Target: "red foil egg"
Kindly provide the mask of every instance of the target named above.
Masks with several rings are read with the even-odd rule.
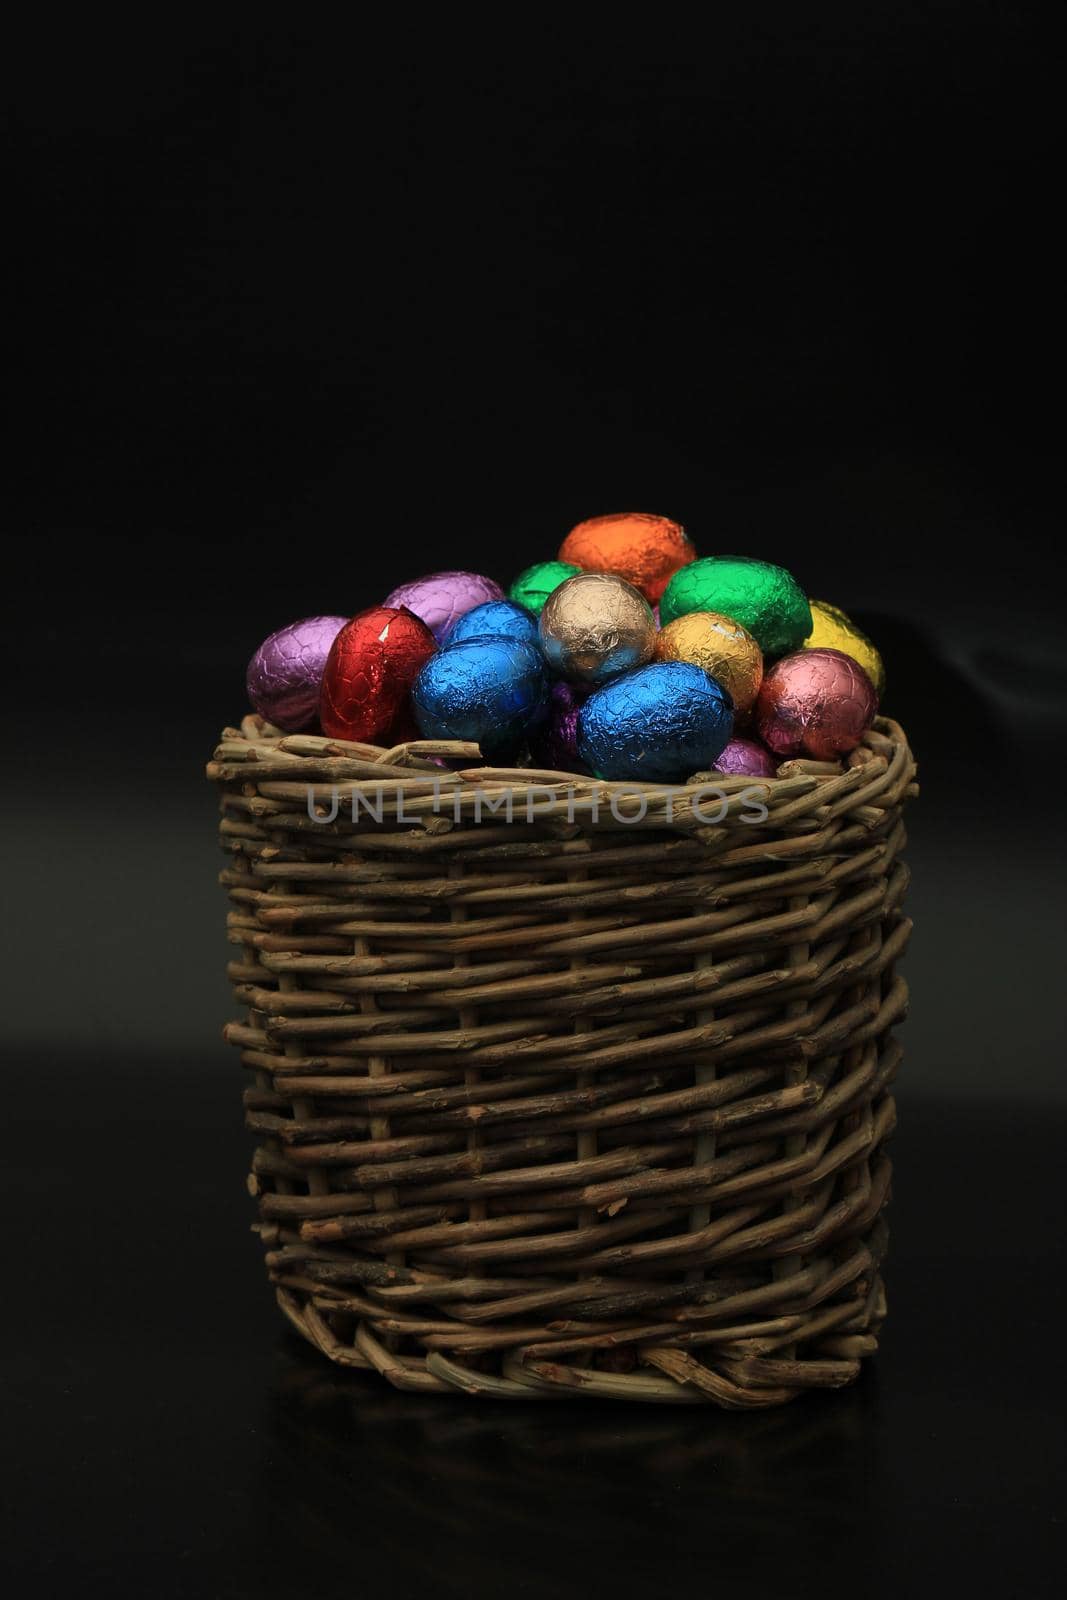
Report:
[[[430,628],[406,608],[376,606],[357,614],[337,635],[329,654],[323,676],[320,704],[320,723],[326,736],[362,742],[377,742],[396,725],[406,725],[410,689],[421,668],[438,647]]]
[[[813,759],[831,761],[855,748],[877,713],[877,696],[869,677],[851,657],[828,647],[800,651],[779,660],[764,677],[755,708],[754,721],[761,740],[779,757],[805,754]]]

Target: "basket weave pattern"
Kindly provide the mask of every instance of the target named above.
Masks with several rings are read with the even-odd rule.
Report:
[[[906,987],[894,968],[906,942],[903,802],[916,791],[914,762],[901,728],[882,718],[843,766],[790,761],[773,781],[703,777],[681,790],[475,766],[474,747],[421,744],[389,750],[279,732],[251,717],[224,735],[207,772],[221,787],[230,940],[242,949],[228,970],[248,1017],[225,1030],[249,1072],[246,1120],[259,1139],[250,1176],[270,1278],[293,1326],[336,1363],[377,1370],[398,1387],[522,1399],[581,1395],[757,1408],[851,1381],[876,1345],[886,1306],[881,1276],[898,1046],[890,1030],[906,1009]],[[725,803],[700,798],[699,783],[718,783]],[[510,792],[512,819],[488,804]],[[754,790],[769,814],[751,821]]]

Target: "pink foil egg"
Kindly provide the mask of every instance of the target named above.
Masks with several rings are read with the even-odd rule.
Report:
[[[762,741],[779,757],[803,754],[817,760],[832,761],[854,749],[873,720],[879,703],[871,680],[854,659],[833,648],[801,650],[776,662],[764,678],[755,707],[754,722]]]

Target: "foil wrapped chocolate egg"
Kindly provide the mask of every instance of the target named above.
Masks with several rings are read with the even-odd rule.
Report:
[[[683,526],[667,517],[653,517],[642,510],[626,510],[606,517],[591,517],[571,529],[560,547],[560,562],[574,562],[586,573],[611,573],[631,584],[650,600],[659,600],[672,574],[692,560],[696,553]]]
[[[733,715],[729,695],[703,669],[685,661],[657,662],[620,677],[594,692],[579,711],[578,750],[583,763],[598,777],[616,780],[633,779],[651,782],[681,782],[696,772],[712,767],[732,735]]]
[[[826,601],[811,599],[809,602],[814,626],[804,642],[803,648],[832,648],[852,657],[863,669],[871,680],[879,699],[883,696],[885,687],[885,671],[882,658],[876,646],[841,609]]]
[[[420,670],[437,648],[432,633],[425,623],[402,607],[375,606],[361,612],[343,627],[333,642],[323,675],[320,702],[320,723],[327,736],[362,742],[379,742],[385,735],[389,743],[395,742],[390,731],[401,725],[408,709],[410,690]]]
[[[556,560],[541,562],[527,568],[514,580],[508,592],[509,598],[524,607],[538,617],[547,598],[562,583],[582,570],[572,563]]]
[[[661,617],[664,628],[677,618],[693,611],[708,611],[724,614],[742,625],[756,639],[766,661],[799,649],[812,629],[812,616],[806,595],[789,572],[773,564],[748,558],[727,556],[703,558],[679,570],[669,582],[661,601]]]
[[[334,615],[317,615],[297,621],[273,633],[260,645],[249,662],[246,674],[246,687],[249,701],[258,714],[285,732],[296,732],[313,726],[318,712],[322,676],[332,644],[349,619]]]
[[[752,739],[735,736],[727,743],[714,764],[712,770],[723,775],[733,776],[774,777],[778,767],[771,754],[764,746]]]
[[[558,681],[551,686],[546,717],[530,739],[531,758],[536,766],[554,771],[582,772],[586,770],[578,753],[577,743],[579,714],[584,698],[582,692],[566,682]]]
[[[543,714],[548,682],[543,657],[537,647],[521,639],[505,637],[480,637],[446,644],[424,664],[412,690],[412,705],[417,724],[424,738],[476,741],[487,759],[505,759],[513,755],[522,740]]]
[[[540,616],[540,642],[550,668],[559,676],[588,685],[597,685],[644,664],[652,657],[656,634],[650,605],[636,588],[616,576],[597,573],[582,573],[561,584],[547,599]]]
[[[511,600],[496,600],[484,603],[465,613],[452,627],[445,642],[454,643],[466,639],[490,636],[517,638],[536,645],[538,641],[538,623],[529,610]]]
[[[766,674],[756,703],[755,724],[761,740],[779,757],[803,754],[818,760],[832,761],[855,748],[875,717],[878,702],[872,681],[854,659],[835,649],[816,648],[799,651],[780,660]]]
[[[658,601],[673,573],[695,558],[695,549],[681,525],[665,517],[642,513],[621,513],[590,518],[576,525],[566,537],[559,551],[559,561],[575,564],[584,571],[609,573],[621,578],[638,588],[650,602]]]
[[[663,627],[656,637],[655,654],[658,659],[688,661],[702,668],[730,693],[737,715],[746,715],[755,700],[763,677],[763,658],[759,645],[746,629],[730,617],[717,612],[694,611],[677,618]]]
[[[427,624],[438,643],[442,642],[458,619],[473,608],[486,602],[505,598],[501,587],[491,578],[465,571],[442,571],[399,586],[382,603],[387,607],[405,607]]]

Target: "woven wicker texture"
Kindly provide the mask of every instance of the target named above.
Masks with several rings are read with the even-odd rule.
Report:
[[[290,735],[250,718],[224,735],[207,772],[221,787],[230,940],[242,949],[228,970],[248,1017],[225,1030],[249,1072],[246,1120],[259,1139],[250,1177],[270,1277],[289,1321],[335,1363],[378,1371],[399,1388],[523,1399],[586,1396],[759,1408],[851,1381],[876,1344],[885,1304],[881,1273],[899,1047],[890,1030],[906,1009],[906,989],[894,966],[906,943],[903,802],[916,791],[914,762],[901,728],[882,718],[843,766],[787,761],[774,781],[703,776],[675,790],[479,766],[474,746],[418,744],[391,749]]]

